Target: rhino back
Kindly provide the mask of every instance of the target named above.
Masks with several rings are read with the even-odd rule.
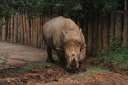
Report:
[[[54,49],[59,48],[63,49],[63,41],[64,37],[62,33],[62,28],[65,32],[66,33],[73,32],[78,33],[79,32],[79,28],[71,19],[65,18],[61,16],[59,17],[57,17],[52,19],[46,23],[43,27],[43,33],[44,39],[47,45]]]

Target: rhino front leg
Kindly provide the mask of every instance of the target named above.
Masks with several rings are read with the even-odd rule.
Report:
[[[80,53],[80,63],[81,63],[85,60],[86,54],[86,48],[83,48]]]
[[[54,61],[52,55],[52,50],[48,45],[47,48],[47,56],[48,54],[46,62],[53,63]]]
[[[59,52],[58,50],[57,54],[59,61],[59,63],[61,66],[65,66],[66,64],[66,60],[65,56],[63,52]]]

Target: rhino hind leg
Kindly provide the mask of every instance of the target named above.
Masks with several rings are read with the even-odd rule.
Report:
[[[48,54],[46,62],[53,63],[54,63],[54,61],[52,55],[52,50],[48,45],[47,48],[47,56]]]

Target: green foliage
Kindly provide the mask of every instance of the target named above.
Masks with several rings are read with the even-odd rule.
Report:
[[[71,76],[73,80],[77,79],[75,80],[81,80],[81,79],[90,77],[90,76],[94,74],[92,73],[101,72],[111,72],[107,69],[102,67],[95,67],[91,68],[87,68],[87,71],[77,74],[75,74],[72,76]]]
[[[100,57],[104,60],[103,65],[107,66],[111,64],[117,66],[119,67],[117,68],[124,69],[128,69],[128,46],[124,47],[120,47],[119,44],[120,43],[118,39],[114,39],[114,41],[110,43],[109,50],[107,50],[109,51],[103,50],[98,54],[99,56]]]
[[[0,8],[1,14],[0,12],[0,17],[10,18],[15,12],[14,8],[13,10],[12,2],[13,4],[12,0],[1,0],[0,3]]]
[[[86,0],[89,5],[90,8],[95,8],[103,11],[104,12],[110,12],[111,10],[115,10],[119,5],[120,7],[119,0]]]
[[[104,4],[102,10],[102,11],[107,12],[105,11],[110,12],[111,10],[115,10],[119,5],[120,7],[119,2],[119,0],[104,0]]]
[[[91,68],[87,69],[87,72],[111,72],[107,69],[102,67],[93,67],[95,68]]]
[[[0,60],[3,67],[3,69],[5,69],[7,64],[7,60],[9,57],[9,55],[7,54],[0,54]]]
[[[9,69],[5,69],[5,71],[17,73],[18,72],[25,72],[37,69],[39,69],[43,68],[47,66],[50,66],[51,64],[44,61],[40,61],[34,64],[32,63],[28,63],[26,66],[19,68]]]
[[[91,9],[96,9],[101,10],[105,12],[108,12],[115,9],[119,6],[119,0],[2,0],[0,4],[0,11],[1,9],[0,17],[10,18],[10,17],[15,15],[16,13],[16,12],[28,14],[30,18],[31,17],[38,16],[38,15],[51,13],[55,15],[60,15],[62,14],[66,16],[67,15],[73,16],[74,15],[79,12],[77,11],[79,10],[83,11],[81,12],[87,11]],[[80,15],[80,12],[79,13]]]

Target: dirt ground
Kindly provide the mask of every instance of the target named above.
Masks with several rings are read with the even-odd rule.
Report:
[[[20,73],[16,73],[6,72],[2,70],[3,67],[2,62],[4,61],[0,61],[0,85],[128,85],[128,73],[124,74],[112,72],[90,72],[82,71],[78,73],[71,73],[64,70],[66,69],[64,69],[58,65],[49,66],[41,69],[38,69],[27,72]],[[20,67],[29,62],[36,62],[41,60],[45,60],[47,55],[45,50],[34,48],[27,46],[15,44],[5,43],[0,42],[0,54],[3,54],[9,57],[7,60],[7,64],[6,67],[10,69],[16,68]],[[90,58],[88,58],[84,64],[83,63],[82,68],[86,69],[87,68],[94,67],[91,65],[94,59]],[[55,57],[55,54],[54,55]]]

